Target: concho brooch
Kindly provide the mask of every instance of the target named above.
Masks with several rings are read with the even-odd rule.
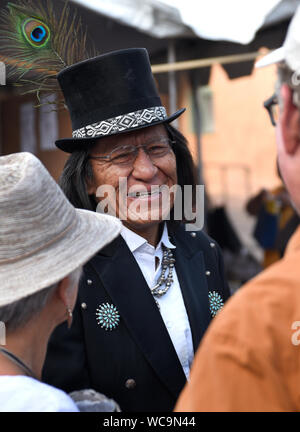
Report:
[[[96,318],[98,325],[99,325],[106,330],[114,330],[118,325],[120,320],[120,316],[118,312],[118,311],[114,305],[108,303],[104,303],[100,305],[99,305],[97,309],[96,310]]]
[[[215,291],[210,291],[208,295],[209,299],[210,308],[210,312],[214,318],[219,311],[219,310],[223,308],[224,304],[223,300],[219,293],[218,293]]]

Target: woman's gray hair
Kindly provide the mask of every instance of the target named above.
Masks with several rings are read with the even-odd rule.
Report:
[[[5,325],[7,331],[13,331],[24,325],[44,308],[49,299],[58,287],[59,281],[49,287],[45,288],[38,292],[7,305],[0,307],[0,322],[2,321]],[[70,278],[70,285],[74,286],[78,284],[82,271],[82,267],[79,267],[67,276]]]

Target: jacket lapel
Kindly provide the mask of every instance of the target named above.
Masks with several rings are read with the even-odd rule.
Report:
[[[154,299],[134,257],[121,236],[118,238],[94,257],[91,262],[110,297],[120,313],[121,318],[139,347],[156,373],[172,394],[177,397],[186,381],[184,373],[166,328]]]
[[[176,262],[175,263],[176,271],[180,285],[185,305],[187,311],[193,339],[194,351],[198,348],[199,343],[211,320],[210,307],[209,309],[208,287],[205,272],[205,266],[203,252],[197,248],[193,248],[188,240],[185,232],[184,236],[179,229],[172,240],[176,246],[175,255]]]

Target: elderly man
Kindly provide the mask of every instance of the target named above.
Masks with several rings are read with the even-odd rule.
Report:
[[[299,339],[300,313],[300,232],[299,227],[290,242],[284,258],[250,282],[235,295],[216,319],[207,333],[195,359],[190,382],[185,388],[176,406],[176,411],[300,411],[300,391],[299,387],[300,373]],[[300,9],[298,9],[292,21],[283,47],[261,60],[260,66],[276,62],[279,76],[276,95],[268,100],[266,106],[270,113],[272,123],[276,125],[278,160],[281,173],[296,211],[300,213],[300,89],[298,76],[300,63]],[[275,107],[278,115],[275,116]]]
[[[63,70],[58,76],[72,120],[73,138],[59,140],[56,144],[62,150],[71,153],[61,178],[62,189],[75,207],[112,213],[122,219],[124,226],[119,237],[86,265],[79,289],[78,303],[75,309],[73,326],[69,333],[62,327],[55,332],[49,346],[44,372],[44,380],[69,391],[89,387],[107,394],[119,403],[122,411],[165,411],[173,409],[178,396],[188,377],[194,353],[212,318],[230,294],[224,278],[222,258],[218,245],[201,232],[186,231],[181,211],[183,204],[188,202],[188,194],[194,187],[192,159],[185,138],[169,124],[185,110],[180,110],[168,116],[160,100],[151,71],[148,55],[146,49],[126,49],[102,55],[76,64]],[[182,199],[177,201],[181,191]]]

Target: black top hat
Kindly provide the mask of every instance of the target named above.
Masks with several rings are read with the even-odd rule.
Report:
[[[95,57],[75,64],[62,70],[57,77],[70,113],[73,131],[72,138],[60,139],[56,141],[56,146],[62,150],[69,153],[86,148],[88,144],[99,138],[132,131],[166,122],[171,122],[186,110],[182,109],[167,117],[166,111],[161,102],[152,73],[148,54],[145,48],[135,48],[116,51]]]

